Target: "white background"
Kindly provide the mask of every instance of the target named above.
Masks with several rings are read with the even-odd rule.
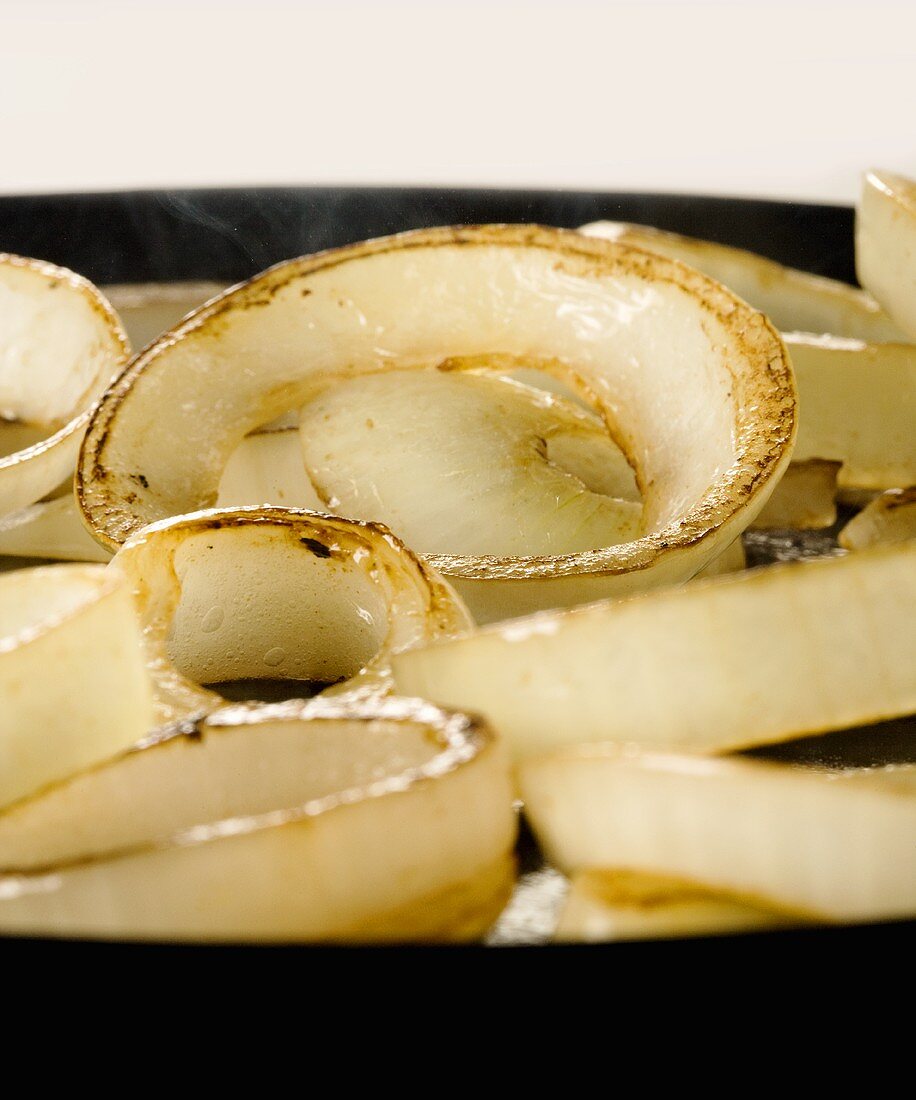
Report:
[[[874,165],[916,175],[916,3],[727,3],[511,2],[299,2],[276,0],[0,0],[0,193],[233,183],[413,183],[517,185],[700,192],[854,200],[861,169]]]

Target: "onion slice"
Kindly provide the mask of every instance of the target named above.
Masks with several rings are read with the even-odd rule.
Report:
[[[130,590],[119,571],[95,566],[64,565],[17,571],[0,577],[0,689],[3,699],[3,720],[0,726],[0,806],[8,805],[59,779],[117,753],[142,737],[150,729],[152,711],[150,693]]]
[[[343,382],[323,392],[302,408],[300,426],[302,449],[309,478],[330,510],[352,518],[382,522],[446,572],[452,555],[528,556],[569,554],[630,541],[640,536],[641,505],[591,488],[579,474],[583,465],[596,466],[609,452],[620,454],[598,418],[553,395],[506,378],[441,367],[425,371],[391,371]],[[574,457],[569,469],[559,458]]]
[[[830,527],[836,520],[837,481],[842,465],[840,461],[812,458],[804,461],[793,461],[752,526],[756,528],[789,528],[812,529]]]
[[[596,942],[729,934],[774,929],[794,923],[790,917],[730,895],[667,876],[629,871],[585,870],[574,874],[554,935],[556,942]]]
[[[916,339],[916,181],[886,172],[871,171],[865,175],[856,220],[856,263],[858,277],[910,338]]]
[[[39,502],[0,518],[0,555],[71,561],[104,563],[110,560],[112,554],[100,546],[90,534],[83,523],[73,493],[69,493],[49,501]]]
[[[150,671],[156,689],[158,722],[163,724],[213,709],[224,700],[199,685],[235,680],[284,679],[336,685],[330,690],[373,697],[391,689],[390,658],[398,649],[460,634],[471,625],[466,610],[449,586],[382,527],[302,511],[268,508],[208,510],[152,525],[127,543],[113,559],[134,585]]]
[[[720,282],[767,315],[782,332],[832,333],[875,343],[900,341],[906,337],[870,295],[845,283],[784,266],[752,252],[640,225],[603,221],[583,226],[580,232],[640,248],[684,262]]]
[[[882,490],[916,481],[916,345],[896,344],[871,345],[833,337],[807,338],[792,335],[785,338],[795,370],[799,401],[799,427],[794,460],[831,459],[843,462],[837,484],[844,489]]]
[[[44,262],[0,253],[0,484],[0,516],[22,509],[47,495],[71,475],[93,401],[127,360],[130,348],[118,318],[105,298],[86,280],[65,269]]]
[[[614,746],[594,744],[527,761],[520,767],[519,782],[527,813],[549,858],[565,871],[616,868],[675,876],[706,887],[732,892],[765,907],[774,906],[816,919],[863,920],[908,916],[916,909],[916,767],[905,767],[876,772],[833,773],[744,759],[625,752]]]
[[[477,936],[492,922],[511,890],[516,825],[507,763],[500,747],[481,724],[415,701],[392,700],[370,707],[313,706],[309,714],[296,705],[230,708],[195,726],[192,735],[178,734],[82,775],[0,816],[0,928],[8,932],[129,938],[291,940],[465,939]]]
[[[556,361],[589,384],[597,405],[640,475],[647,534],[632,542],[576,554],[534,557],[449,556],[433,563],[449,577],[459,577],[476,613],[491,618],[687,579],[730,543],[756,515],[789,459],[794,432],[794,387],[784,348],[768,321],[718,285],[670,260],[563,231],[521,225],[419,231],[283,263],[204,307],[137,357],[102,399],[82,452],[77,475],[81,506],[98,538],[113,548],[151,521],[212,504],[228,457],[246,434],[339,381],[382,370],[432,367],[446,359],[498,355]]]
[[[270,505],[288,508],[302,508],[323,512],[329,511],[309,479],[304,466],[297,427],[293,426],[256,432],[244,438],[233,453],[222,472],[217,499],[217,507],[234,507],[254,505]]]
[[[916,486],[904,489],[894,489],[880,495],[866,505],[841,531],[838,537],[840,545],[849,550],[862,550],[876,545],[899,543],[916,540]]]
[[[916,711],[916,544],[821,560],[774,566],[563,613],[548,613],[482,630],[465,638],[400,654],[393,663],[397,690],[484,715],[507,740],[516,759],[579,742],[612,741],[720,752],[868,723]]]

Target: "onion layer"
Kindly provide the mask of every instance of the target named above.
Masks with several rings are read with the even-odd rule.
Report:
[[[281,264],[207,306],[138,356],[101,401],[80,460],[77,476],[81,505],[98,538],[114,547],[150,521],[212,503],[228,456],[247,433],[336,382],[376,371],[434,366],[446,359],[498,355],[556,361],[590,386],[599,413],[610,423],[641,478],[647,533],[633,542],[578,554],[536,557],[436,556],[435,567],[460,581],[481,617],[496,618],[547,605],[560,605],[686,579],[729,545],[762,506],[788,460],[794,433],[794,388],[783,345],[769,323],[720,286],[672,261],[565,232],[522,226],[426,230]]]
[[[0,806],[4,806],[72,773],[122,750],[146,734],[151,724],[151,700],[129,586],[119,572],[98,567],[69,565],[19,571],[0,577],[0,688],[3,698],[3,721],[0,730]]]
[[[89,282],[69,271],[44,262],[0,253],[0,492],[0,516],[23,508],[46,496],[72,474],[91,404],[128,358],[129,346],[119,321],[107,301]]]
[[[901,341],[903,333],[870,295],[845,283],[787,267],[754,253],[708,241],[687,237],[646,226],[604,221],[582,226],[581,233],[634,246],[684,262],[723,284],[768,316],[782,332],[831,333],[876,343]]]
[[[916,711],[916,544],[835,558],[776,566],[563,613],[552,613],[485,629],[465,638],[400,654],[393,663],[397,690],[484,715],[507,740],[516,758],[579,742],[610,740],[718,752],[876,721]]]
[[[575,872],[554,936],[557,942],[601,942],[655,938],[731,934],[783,927],[792,922],[788,915],[754,905],[742,899],[666,876],[625,871],[590,871]]]
[[[267,508],[245,508],[206,511],[152,525],[130,540],[113,559],[134,585],[161,724],[213,709],[223,699],[198,685],[232,680],[285,679],[338,685],[331,690],[370,696],[386,693],[391,683],[390,658],[398,649],[455,635],[470,627],[470,619],[456,594],[433,572],[383,528],[308,512]]]
[[[510,892],[516,825],[505,755],[486,730],[469,719],[412,701],[394,700],[371,707],[313,706],[307,718],[301,706],[235,707],[200,723],[191,737],[180,734],[125,756],[0,815],[0,858],[8,873],[0,877],[0,927],[5,931],[128,938],[294,940],[460,939],[477,937],[492,921]]]
[[[891,173],[871,171],[865,176],[856,218],[856,259],[857,273],[862,284],[871,291],[897,323],[911,338],[916,339],[916,182]]]
[[[845,549],[860,550],[878,545],[916,541],[916,486],[904,489],[895,489],[880,495],[866,505],[840,532],[838,541]]]
[[[810,917],[863,920],[912,915],[916,904],[916,768],[889,769],[883,772],[831,773],[741,759],[628,753],[615,747],[595,745],[529,761],[520,768],[519,781],[527,813],[549,858],[565,870],[617,868],[672,875],[703,886],[736,893],[762,905],[792,910]]]
[[[867,345],[857,341],[826,337],[818,339],[789,336],[786,342],[795,368],[799,399],[799,430],[793,459],[835,459],[843,463],[838,480],[840,488],[878,490],[916,482],[916,346],[903,344]]]
[[[837,481],[842,465],[840,461],[811,458],[805,461],[792,462],[766,504],[752,526],[756,528],[822,528],[831,526],[836,520]]]

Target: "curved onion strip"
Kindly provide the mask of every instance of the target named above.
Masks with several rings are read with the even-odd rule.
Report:
[[[861,550],[877,545],[916,541],[916,486],[904,489],[891,490],[875,498],[842,529],[838,537],[840,545],[849,550]]]
[[[872,171],[865,176],[856,219],[856,265],[859,279],[878,300],[894,320],[911,338],[916,339],[916,182],[891,173]]]
[[[242,440],[231,456],[222,474],[216,503],[218,507],[234,507],[254,505],[270,505],[291,508],[303,508],[324,512],[327,508],[318,495],[306,474],[299,439],[298,429],[294,426],[253,433]]]
[[[336,380],[396,367],[434,366],[445,358],[500,354],[561,360],[591,385],[600,414],[613,423],[643,480],[648,535],[620,546],[559,557],[519,558],[436,556],[431,562],[447,575],[463,577],[466,592],[490,585],[478,608],[490,617],[688,578],[751,522],[788,460],[794,431],[794,388],[783,345],[767,321],[710,280],[669,260],[563,231],[521,226],[423,230],[281,264],[210,304],[137,357],[100,402],[77,469],[81,505],[99,539],[114,546],[150,521],[213,502],[225,462],[243,436]]]
[[[93,285],[68,270],[39,261],[0,253],[0,419],[11,425],[13,437],[5,441],[0,430],[3,455],[0,459],[0,516],[25,507],[44,497],[72,474],[91,404],[128,358],[129,346],[116,314]],[[27,438],[20,438],[24,427]]]
[[[466,638],[401,654],[393,661],[397,690],[485,715],[519,758],[573,743],[610,740],[718,752],[876,721],[916,711],[916,545],[868,551],[838,558],[776,566],[563,613],[544,614],[480,631]]]
[[[96,566],[66,565],[19,571],[0,577],[0,692],[3,702],[3,718],[0,727],[0,806],[6,805],[54,781],[120,751],[144,736],[150,727],[151,701],[130,590],[121,573]]]
[[[121,319],[133,347],[143,348],[159,335],[173,327],[189,313],[223,292],[226,288],[224,283],[200,281],[138,284],[112,284],[102,288],[106,297]]]
[[[53,500],[36,503],[0,518],[0,555],[105,563],[111,559],[111,553],[95,542],[83,523],[72,492]]]
[[[797,461],[816,458],[843,461],[838,481],[841,488],[884,489],[916,482],[916,345],[896,344],[871,345],[827,336],[819,339],[790,335],[785,339],[795,368],[799,403],[799,430],[793,458]]]
[[[812,458],[804,461],[792,462],[771,496],[753,524],[753,528],[822,528],[831,526],[836,520],[837,481],[842,464],[838,461],[816,459]]]
[[[160,723],[211,710],[223,699],[198,685],[234,680],[283,679],[340,685],[334,689],[372,697],[390,690],[390,655],[398,649],[462,633],[471,624],[465,609],[451,589],[384,528],[301,511],[265,508],[245,508],[206,511],[154,524],[126,543],[114,560],[134,585]]]
[[[653,938],[731,934],[784,927],[791,922],[789,917],[739,898],[667,876],[628,871],[588,870],[575,873],[553,937],[558,942],[602,942]]]
[[[302,408],[300,428],[306,471],[330,511],[352,518],[383,522],[423,556],[448,554],[510,556],[576,553],[638,538],[642,506],[592,488],[577,473],[588,459],[596,467],[607,454],[620,455],[598,418],[553,395],[506,378],[444,367],[425,371],[390,371],[344,382],[324,391]],[[576,461],[572,469],[564,468],[558,459],[557,444]]]
[[[5,868],[20,871],[0,877],[0,927],[5,931],[132,938],[300,940],[463,939],[479,935],[499,912],[511,887],[516,822],[505,755],[486,730],[462,715],[449,715],[416,701],[394,700],[369,708],[313,707],[309,718],[300,706],[231,707],[199,725],[193,737],[177,735],[79,777],[0,816],[0,851]]]
[[[684,262],[722,283],[762,312],[783,332],[833,333],[876,343],[900,341],[906,337],[868,294],[845,283],[786,267],[752,252],[660,230],[652,227],[614,222],[597,222],[582,227],[582,233],[645,249]]]
[[[814,917],[860,920],[912,915],[916,906],[916,767],[883,772],[831,773],[744,759],[631,753],[606,745],[593,745],[528,761],[520,767],[519,781],[528,816],[549,858],[565,870],[619,868],[670,875]]]

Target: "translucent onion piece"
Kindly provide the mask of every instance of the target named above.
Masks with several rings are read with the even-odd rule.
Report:
[[[550,613],[480,631],[466,638],[401,654],[393,661],[397,690],[485,715],[519,757],[581,742],[618,741],[718,752],[876,721],[916,711],[916,549],[915,545],[874,550],[837,558],[776,566],[563,613]]]
[[[327,511],[326,507],[312,485],[305,470],[297,427],[293,427],[254,433],[244,438],[230,457],[221,477],[217,501],[217,507],[235,507],[253,505],[271,505],[289,508],[305,508],[317,511]]]
[[[836,520],[836,503],[837,481],[842,464],[838,461],[810,459],[799,462],[793,461],[752,526],[756,528],[798,528],[805,529],[830,527]]]
[[[130,591],[121,573],[96,566],[69,565],[17,571],[0,577],[0,689],[3,699],[3,719],[0,725],[0,807],[24,797],[46,785],[121,751],[150,730],[151,698]]]
[[[769,316],[775,325],[784,332],[832,333],[878,343],[905,340],[902,332],[869,295],[842,282],[817,276],[784,266],[751,252],[650,227],[616,222],[597,222],[582,227],[582,233],[645,249],[686,263],[727,286],[742,298]]]
[[[0,420],[10,422],[13,432],[0,432],[0,516],[25,507],[42,498],[71,475],[92,403],[127,359],[129,351],[128,341],[110,305],[90,283],[69,271],[47,263],[0,253]]]
[[[516,822],[505,755],[486,730],[463,716],[447,715],[425,704],[397,699],[371,708],[312,707],[310,718],[298,706],[231,707],[198,726],[194,736],[175,736],[80,776],[0,816],[0,861],[9,873],[0,877],[0,926],[4,931],[130,938],[288,940],[466,939],[479,935],[494,919],[511,889]]]
[[[224,291],[225,283],[202,282],[182,282],[108,285],[103,288],[105,295],[121,319],[133,347],[143,348],[159,335],[175,326],[179,321],[192,311]]]
[[[839,545],[850,550],[863,550],[875,545],[899,543],[916,539],[916,488],[911,488],[891,490],[875,498],[842,529],[839,535]]]
[[[465,609],[450,587],[383,528],[305,512],[266,507],[206,511],[152,525],[127,543],[114,559],[134,585],[151,674],[156,688],[158,722],[164,723],[214,709],[223,699],[199,686],[235,680],[284,679],[339,685],[333,690],[375,696],[390,689],[390,657],[398,649],[459,634],[471,624]]]
[[[514,556],[574,553],[638,538],[641,505],[593,491],[579,477],[562,467],[549,449],[556,438],[574,440],[566,449],[595,450],[594,462],[614,446],[596,420],[562,399],[504,378],[436,369],[425,371],[393,371],[352,380],[326,390],[302,409],[300,428],[306,471],[328,508],[344,516],[383,522],[422,555],[489,555]]]
[[[793,458],[797,461],[817,458],[843,461],[838,480],[841,487],[855,489],[887,489],[916,481],[916,345],[889,344],[873,345],[830,337],[817,339],[789,336],[786,342],[795,368],[799,402],[799,431]]]
[[[47,559],[104,563],[111,559],[111,553],[100,546],[90,534],[83,523],[73,493],[49,501],[39,502],[0,518],[0,555],[6,555]]]
[[[676,876],[706,887],[736,893],[765,906],[773,905],[812,917],[863,920],[913,915],[916,903],[916,767],[885,772],[832,773],[742,759],[631,753],[599,744],[529,761],[520,767],[519,782],[529,818],[549,858],[566,871],[611,867]]]
[[[768,322],[715,283],[668,260],[567,232],[522,226],[423,230],[285,263],[219,298],[137,357],[100,403],[77,470],[81,505],[99,539],[114,547],[150,521],[213,503],[225,463],[243,436],[337,381],[384,369],[434,366],[446,358],[500,354],[561,360],[587,380],[596,396],[598,413],[617,426],[617,437],[641,474],[648,535],[634,542],[574,555],[514,558],[453,556],[433,564],[473,586],[500,582],[494,598],[480,596],[481,608],[489,617],[687,579],[751,522],[788,460],[794,432],[794,388],[783,346]]]
[[[666,876],[626,871],[588,871],[575,873],[553,938],[559,942],[590,942],[730,934],[783,927],[792,922],[787,915],[753,905],[741,899]]]
[[[894,320],[911,338],[916,339],[916,182],[891,173],[872,171],[865,175],[856,220],[856,265],[859,279],[878,300]]]

